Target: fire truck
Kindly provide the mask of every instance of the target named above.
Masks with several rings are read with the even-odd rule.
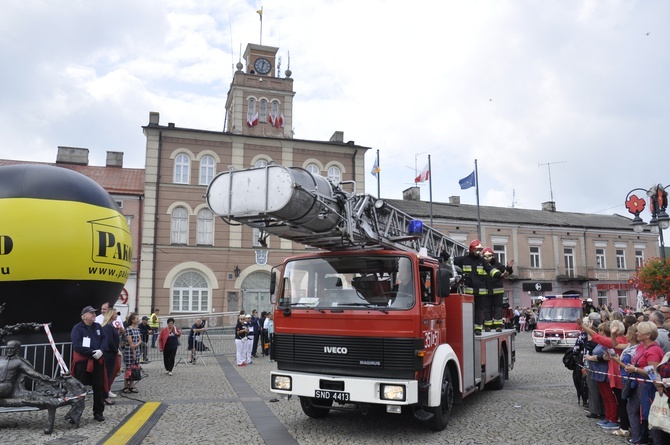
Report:
[[[271,234],[306,246],[306,253],[288,258],[272,271],[270,289],[273,296],[275,328],[271,357],[278,365],[271,375],[271,391],[289,397],[298,396],[303,413],[312,418],[323,418],[332,410],[357,410],[365,415],[376,404],[390,413],[410,412],[437,432],[447,426],[454,405],[479,389],[502,389],[515,363],[515,330],[474,335],[474,297],[459,292],[459,274],[450,259],[467,253],[468,248],[371,195],[355,193],[356,184],[351,181],[334,182],[300,168],[269,165],[265,167],[223,172],[214,178],[207,190],[206,199],[211,210],[225,220],[251,226],[261,231],[261,243]]]

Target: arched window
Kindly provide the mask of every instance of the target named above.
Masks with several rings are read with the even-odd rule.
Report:
[[[334,166],[332,166],[328,168],[328,173],[327,178],[337,183],[341,182],[341,172],[339,168]]]
[[[176,277],[172,287],[172,312],[201,312],[209,310],[209,299],[210,291],[209,286],[204,276],[198,272],[194,271],[187,271],[180,274]]]
[[[202,157],[200,161],[200,172],[199,185],[209,185],[212,180],[214,176],[215,170],[215,159],[211,156],[207,155]]]
[[[197,215],[197,220],[196,243],[199,245],[213,245],[213,215],[212,211],[206,208],[202,208]]]
[[[260,159],[255,162],[254,166],[258,168],[262,167],[266,167],[268,164],[268,162],[264,159]]]
[[[184,154],[180,154],[176,156],[174,164],[174,183],[181,184],[189,184],[190,180],[190,160],[188,156]]]
[[[320,175],[320,171],[319,167],[315,164],[309,164],[305,169],[313,175]]]
[[[171,228],[171,244],[187,244],[188,238],[188,214],[187,210],[183,207],[177,207],[172,211]]]
[[[256,101],[253,97],[248,99],[248,103],[247,122],[249,123],[253,122],[256,114]]]
[[[268,121],[268,103],[266,99],[261,99],[260,102],[260,109],[259,116],[260,122],[265,123]]]

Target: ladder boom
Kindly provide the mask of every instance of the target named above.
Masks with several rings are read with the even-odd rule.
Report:
[[[467,247],[432,228],[421,224],[409,215],[368,194],[355,195],[355,184],[351,182],[335,184],[324,177],[313,175],[304,169],[271,164],[265,167],[226,171],[216,176],[208,187],[206,197],[209,208],[218,216],[247,225],[288,240],[330,251],[346,249],[372,247],[417,252],[425,248],[427,254],[437,258],[442,251],[453,257],[467,254]],[[348,193],[341,188],[341,184],[354,184],[354,193]],[[410,231],[411,227],[421,226],[422,230]]]

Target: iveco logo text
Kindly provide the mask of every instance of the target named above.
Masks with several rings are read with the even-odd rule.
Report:
[[[347,354],[349,350],[345,347],[338,347],[324,346],[324,353],[337,354]]]

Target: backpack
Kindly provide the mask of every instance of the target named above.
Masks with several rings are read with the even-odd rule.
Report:
[[[570,370],[574,370],[576,368],[577,364],[572,349],[568,349],[564,355],[562,359],[562,361],[565,367]]]

